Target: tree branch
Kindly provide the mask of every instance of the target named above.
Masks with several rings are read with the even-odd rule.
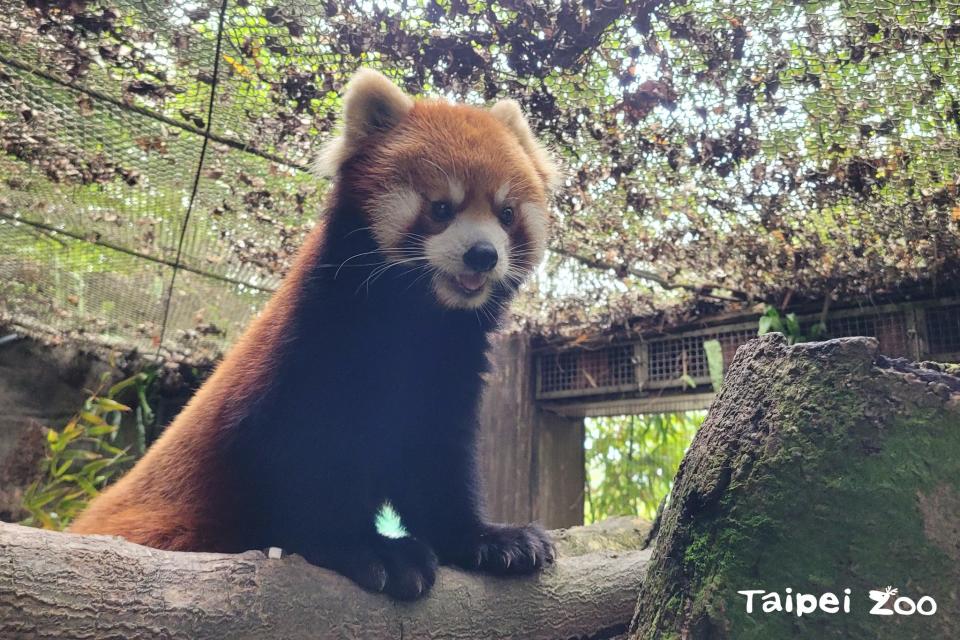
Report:
[[[611,263],[583,256],[571,251],[557,248],[550,248],[550,252],[576,261],[592,269],[604,271],[614,271],[620,279],[627,275],[655,283],[666,289],[683,289],[693,292],[702,297],[732,302],[740,302],[750,298],[747,294],[714,283],[690,284],[673,282],[651,271],[638,269],[622,264]],[[717,289],[731,290],[731,296],[720,295],[712,292]]]
[[[626,632],[649,553],[639,550],[644,531],[626,520],[611,527],[587,527],[557,533],[560,558],[542,576],[524,579],[504,579],[441,568],[432,593],[417,603],[398,603],[382,595],[366,593],[341,576],[310,565],[297,556],[272,561],[256,550],[237,555],[159,551],[105,536],[79,536],[0,523],[0,637],[11,638],[223,638],[240,639],[359,638],[526,638],[531,640],[562,637],[607,638]]]

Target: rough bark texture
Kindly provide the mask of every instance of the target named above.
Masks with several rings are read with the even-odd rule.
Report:
[[[671,500],[659,519],[653,554],[639,599],[631,637],[636,639],[669,638],[760,640],[827,638],[904,640],[960,638],[960,399],[960,381],[943,367],[922,366],[878,355],[875,340],[855,338],[788,346],[780,335],[761,338],[741,347],[719,394],[680,469]],[[817,595],[851,589],[851,613],[763,613],[758,600],[751,615],[739,590],[761,589],[785,595],[787,588]],[[932,596],[940,607],[934,616],[868,615],[874,604],[867,591],[898,587],[900,596]]]
[[[336,574],[309,565],[297,556],[271,561],[258,551],[235,555],[157,551],[110,537],[63,534],[0,523],[0,638],[68,638],[133,640],[144,638],[188,639],[217,638],[241,639],[356,638],[396,639],[435,638],[612,638],[626,633],[649,552],[639,551],[645,527],[628,519],[592,531],[589,527],[556,532],[560,556],[556,564],[539,577],[524,579],[499,579],[442,568],[432,594],[417,603],[400,603],[363,591]]]

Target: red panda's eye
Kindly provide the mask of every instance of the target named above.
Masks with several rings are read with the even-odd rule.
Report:
[[[448,221],[453,215],[453,208],[449,202],[443,201],[435,201],[431,203],[431,214],[433,218],[439,221]]]
[[[514,211],[512,207],[507,206],[502,209],[499,216],[501,223],[505,226],[509,226],[513,223],[515,216]]]

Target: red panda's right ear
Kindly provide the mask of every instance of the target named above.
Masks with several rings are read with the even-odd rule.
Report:
[[[329,142],[323,149],[315,166],[315,171],[321,175],[331,177],[335,175],[340,166],[359,145],[371,134],[387,131],[397,125],[413,107],[414,101],[382,74],[371,69],[361,69],[352,77],[345,90],[343,100],[343,127],[341,135]]]

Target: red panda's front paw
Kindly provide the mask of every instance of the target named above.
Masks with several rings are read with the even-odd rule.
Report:
[[[436,556],[430,547],[415,538],[408,537],[397,539],[385,538],[378,546],[377,551],[386,573],[386,581],[382,591],[395,598],[405,600],[413,600],[424,596],[433,586],[438,563]]]
[[[407,537],[398,539],[380,538],[372,544],[338,545],[303,554],[307,560],[314,564],[332,569],[346,576],[368,591],[383,592],[394,598],[402,600],[415,600],[425,595],[434,585],[438,559],[431,548],[417,539]]]
[[[554,562],[555,548],[548,534],[538,525],[532,524],[527,526],[488,525],[470,542],[459,558],[455,559],[455,563],[465,568],[501,575],[521,575],[533,573]]]

